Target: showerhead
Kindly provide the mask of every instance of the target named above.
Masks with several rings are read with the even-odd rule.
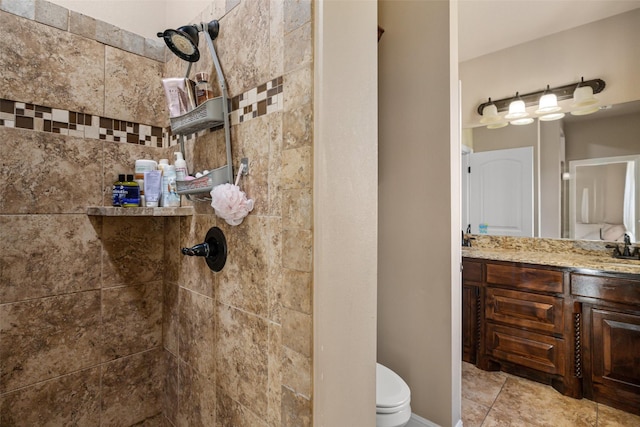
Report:
[[[198,46],[199,38],[199,31],[202,31],[205,24],[200,26],[194,24],[180,27],[176,30],[172,29],[168,29],[163,32],[158,32],[156,36],[162,37],[170,50],[179,57],[184,60],[190,62],[197,62],[200,57]],[[219,24],[217,19],[206,24],[206,29],[212,40],[217,37],[219,30]]]
[[[189,62],[195,62],[199,60],[200,56],[198,48],[198,29],[196,25],[190,25],[188,26],[182,26],[176,30],[170,29],[157,33],[157,37],[163,37],[166,44],[172,52],[182,59]]]

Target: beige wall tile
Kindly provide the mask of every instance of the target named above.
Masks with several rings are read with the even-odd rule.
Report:
[[[229,249],[227,264],[221,272],[216,296],[218,301],[247,311],[265,317],[269,316],[270,309],[276,301],[269,302],[269,293],[272,285],[278,276],[280,236],[278,221],[261,217],[249,215],[240,226],[232,227],[225,224],[221,226],[226,236]]]
[[[267,427],[269,425],[265,419],[255,414],[247,408],[223,393],[220,389],[217,394],[217,408],[216,426],[223,427]]]
[[[87,367],[98,364],[100,351],[100,291],[96,290],[65,295],[0,305],[0,375],[2,379],[0,383],[0,392],[6,392]]]
[[[288,229],[296,229],[311,230],[313,218],[313,196],[311,188],[295,189],[282,191],[283,207],[282,214],[283,228]]]
[[[180,389],[179,370],[179,360],[177,356],[168,351],[164,351],[164,356],[166,372],[163,385],[163,402],[162,406],[163,414],[172,425],[177,425],[178,416],[179,394]]]
[[[285,3],[280,1],[275,2],[270,2],[269,16],[270,24],[269,36],[270,62],[270,74],[272,77],[281,76],[284,72],[284,35],[285,31],[284,22],[284,11]]]
[[[101,249],[97,234],[89,218],[83,214],[77,215],[34,215],[0,216],[0,303],[10,302],[100,288],[100,262],[96,262],[100,257]]]
[[[179,355],[179,286],[173,282],[166,281],[163,283],[164,289],[162,304],[162,341],[164,348],[175,355]]]
[[[216,389],[213,385],[212,377],[200,373],[193,369],[186,363],[180,361],[179,368],[179,378],[178,413],[175,425],[179,427],[205,426],[215,426],[216,393]]]
[[[209,268],[204,258],[179,255],[181,256],[179,284],[184,287],[200,294],[210,297],[214,295],[214,291],[217,280],[217,274]],[[210,228],[216,225],[216,218],[212,215],[194,215],[193,217],[189,217],[181,219],[180,239],[181,243],[180,247],[191,247],[197,244],[203,243]]]
[[[267,418],[269,425],[276,426],[281,426],[281,399],[282,369],[283,352],[282,347],[282,330],[281,326],[275,323],[269,323],[268,328],[269,333],[268,368],[268,407]]]
[[[284,26],[285,33],[290,33],[303,25],[310,22],[311,20],[312,7],[311,0],[283,0],[284,8]]]
[[[269,115],[269,139],[270,143],[269,148],[269,167],[267,180],[268,184],[268,215],[279,217],[283,215],[282,205],[283,201],[283,197],[281,185],[282,177],[282,167],[283,133],[283,113],[280,111]]]
[[[311,104],[308,104],[287,110],[284,114],[283,120],[284,136],[284,149],[296,148],[297,147],[311,145],[313,140],[313,110]]]
[[[156,126],[166,126],[168,114],[165,98],[161,83],[163,63],[156,61],[118,49],[107,46],[105,50],[105,85],[108,89],[105,93],[105,116],[121,120],[143,123]]]
[[[300,67],[311,62],[313,53],[312,34],[313,36],[311,22],[309,22],[286,34],[285,33],[284,44],[285,53],[284,56],[284,69],[285,73]]]
[[[311,188],[312,184],[312,171],[311,156],[312,158],[311,148],[307,146],[283,151],[282,156],[282,173],[281,184],[283,189],[292,189]]]
[[[0,214],[22,213],[84,213],[87,205],[99,205],[102,199],[101,194],[102,142],[55,134],[31,131],[4,127],[0,127],[0,157],[4,163],[0,173],[0,180],[3,184],[3,196],[0,200]]]
[[[282,317],[283,345],[307,357],[311,357],[312,353],[312,319],[311,315],[302,313],[291,309],[284,308],[282,311]]]
[[[104,83],[104,46],[97,42],[59,29],[28,20],[0,11],[0,16],[6,36],[0,40],[0,63],[4,64],[3,69],[3,77],[0,81],[0,92],[5,98],[47,106],[93,114],[102,115],[105,88]]]
[[[310,272],[312,264],[313,238],[311,231],[303,230],[284,230],[282,238],[283,252],[283,256],[282,263],[283,267],[294,270]]]
[[[270,116],[268,115],[251,120],[236,127],[237,137],[234,141],[233,147],[234,157],[239,164],[240,159],[245,157],[249,159],[250,163],[250,169],[249,174],[241,177],[239,184],[240,189],[246,193],[247,197],[254,199],[254,208],[252,212],[253,215],[267,214],[269,207],[269,176],[270,170],[269,166],[270,158]]]
[[[103,244],[102,264],[103,268],[103,287],[108,287],[133,284],[142,284],[151,282],[162,281],[164,273],[163,260],[164,253],[163,242],[164,219],[160,217],[104,217],[101,237]]]
[[[307,427],[312,426],[312,404],[311,400],[294,392],[283,385],[282,390],[282,425],[287,426]]]
[[[268,324],[264,319],[218,303],[217,308],[217,346],[216,350],[217,364],[217,384],[224,394],[243,405],[262,418],[266,417],[268,402],[267,396],[268,384]]]
[[[287,269],[283,270],[283,282],[282,305],[287,308],[308,314],[312,314],[312,277],[310,272],[304,272]]]
[[[152,349],[162,344],[162,281],[134,286],[127,286],[104,289],[102,293],[103,350],[103,362]]]
[[[132,425],[157,416],[162,410],[162,388],[165,371],[163,350],[157,349],[115,360],[101,366],[102,374],[102,404],[101,425]]]
[[[212,299],[180,287],[179,292],[179,357],[202,375],[211,376],[215,368],[215,348],[214,344],[216,324],[216,320],[214,316],[214,304]]]
[[[30,426],[43,425],[43,419],[48,425],[55,426],[72,425],[81,426],[100,426],[100,371],[98,367],[80,371],[8,393],[0,397],[0,424],[8,426]]]
[[[289,111],[304,105],[313,104],[313,67],[310,63],[297,69],[286,72],[283,77],[283,93],[284,111]]]
[[[296,393],[301,394],[308,398],[312,396],[312,362],[310,358],[299,353],[283,345],[282,379],[282,385],[287,387]]]
[[[234,70],[225,74],[225,78],[228,84],[229,95],[234,96],[267,81],[272,77],[268,75],[270,58],[269,51],[269,2],[255,1],[243,1],[227,15],[221,23],[221,29],[216,45],[221,64],[225,64],[225,70]]]

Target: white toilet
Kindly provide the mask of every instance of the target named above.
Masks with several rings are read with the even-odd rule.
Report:
[[[402,427],[406,425],[411,417],[410,396],[410,389],[403,379],[390,369],[378,363],[377,365],[376,390],[376,427]]]

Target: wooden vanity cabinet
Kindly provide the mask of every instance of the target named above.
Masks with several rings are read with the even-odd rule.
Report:
[[[480,308],[480,290],[482,279],[483,263],[471,261],[463,259],[462,284],[462,360],[474,364],[476,363],[479,344],[479,338],[481,317]]]
[[[582,319],[582,330],[581,334],[582,346],[583,383],[585,397],[635,414],[640,415],[640,277],[628,275],[594,274],[571,273],[571,292],[581,306]]]
[[[483,320],[480,325],[481,339],[479,344],[478,367],[487,370],[501,370],[551,385],[563,394],[575,397],[581,396],[580,380],[574,376],[573,306],[569,298],[567,282],[568,274],[562,269],[558,268],[506,262],[486,261],[484,265],[484,277],[480,289]]]

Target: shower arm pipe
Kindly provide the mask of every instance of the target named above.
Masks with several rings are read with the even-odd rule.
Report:
[[[201,24],[213,61],[221,91],[224,122],[225,141],[226,145],[227,163],[227,177],[228,183],[233,183],[233,166],[231,153],[230,134],[229,111],[228,96],[226,83],[214,45],[205,23]]]

